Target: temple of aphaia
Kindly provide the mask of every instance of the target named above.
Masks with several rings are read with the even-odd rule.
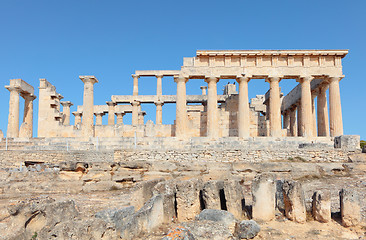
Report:
[[[105,105],[94,105],[94,84],[99,82],[95,76],[79,76],[84,84],[83,106],[77,106],[76,111],[71,113],[75,116],[75,125],[70,125],[70,108],[73,104],[69,101],[61,101],[63,97],[47,79],[40,79],[39,91],[38,138],[69,137],[81,137],[85,138],[96,137],[131,137],[135,135],[139,137],[176,137],[181,140],[193,137],[206,137],[213,139],[224,137],[236,137],[243,138],[264,136],[281,137],[335,137],[343,134],[342,115],[339,82],[343,77],[341,60],[349,52],[345,50],[209,50],[207,51],[197,51],[196,57],[184,58],[181,70],[148,70],[136,71],[133,75],[133,95],[113,95]],[[12,79],[6,88],[10,91],[9,114],[7,138],[32,138],[34,88],[21,79]],[[248,88],[252,79],[263,79],[271,85],[269,91],[248,101]],[[139,95],[139,77],[156,77],[157,90],[155,95]],[[164,104],[176,103],[176,119],[173,125],[162,125],[162,112]],[[186,95],[186,82],[203,78],[207,85],[201,87],[203,95]],[[177,87],[176,95],[162,95],[162,77],[173,76]],[[154,125],[150,120],[144,125],[145,112],[141,110],[141,104],[152,103],[156,105],[156,120]],[[287,81],[294,78],[299,84],[288,94],[284,97],[279,86],[279,81]],[[231,84],[226,85],[223,95],[217,95],[217,82],[223,79],[234,79],[239,85]],[[19,131],[19,94],[25,99],[24,119]],[[132,125],[123,124],[124,114],[132,114]],[[108,125],[101,124],[103,115],[108,115]],[[329,102],[326,96],[329,89]]]

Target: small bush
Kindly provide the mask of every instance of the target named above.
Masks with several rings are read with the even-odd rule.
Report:
[[[361,140],[360,143],[361,150],[366,144],[366,141],[365,140]]]

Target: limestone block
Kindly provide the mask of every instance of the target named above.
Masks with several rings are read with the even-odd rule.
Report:
[[[348,227],[355,226],[359,224],[361,220],[361,210],[359,196],[353,191],[342,189],[339,194],[340,196],[340,210],[341,214],[342,224],[344,227]]]
[[[238,237],[238,239],[251,239],[255,237],[260,231],[260,227],[255,221],[251,220],[244,220],[237,224],[236,229],[236,234]]]
[[[4,137],[4,135],[1,129],[0,131],[0,142]]]
[[[32,135],[32,131],[29,127],[27,122],[23,122],[20,127],[19,133],[19,137],[21,138],[25,138],[33,136]]]
[[[129,206],[121,209],[107,209],[97,212],[94,216],[103,220],[106,222],[110,223],[114,223],[116,225],[121,225],[125,219],[132,216],[135,212],[135,208],[133,206]]]
[[[218,222],[210,221],[190,221],[192,222],[187,222],[180,224],[184,227],[190,231],[195,239],[198,240],[231,240],[235,239],[233,235],[229,229],[223,224]]]
[[[177,182],[177,191],[176,195],[177,207],[177,217],[180,222],[186,221],[193,220],[197,214],[199,214],[201,210],[200,199],[200,193],[202,186],[201,182],[197,179],[190,179],[192,180],[181,181]]]
[[[86,182],[84,186],[83,187],[82,191],[85,192],[102,191],[108,191],[112,190],[114,186],[114,182],[112,181],[101,181],[97,182]]]
[[[237,221],[237,219],[235,219],[234,215],[227,211],[214,209],[204,209],[200,214],[196,216],[196,220],[200,221],[204,221],[205,220],[217,222],[222,224],[226,226],[230,231],[230,232],[234,234]]]
[[[274,175],[270,174],[259,174],[253,179],[252,184],[252,194],[253,200],[252,213],[252,217],[254,220],[269,221],[275,218],[275,205],[276,207],[275,196],[276,188],[275,184]]]
[[[88,173],[82,176],[81,180],[82,180],[86,182],[90,182],[91,181],[95,182],[102,181],[110,181],[112,180],[112,176],[111,176],[110,172],[100,171],[88,171]],[[77,171],[76,173],[78,173]]]
[[[227,209],[227,211],[228,211],[233,214],[235,218],[239,220],[248,219],[249,216],[246,213],[244,209],[245,205],[244,196],[244,190],[240,180],[226,180],[224,183],[224,190]]]
[[[144,181],[136,184],[134,188],[132,189],[131,194],[131,205],[133,205],[137,210],[141,208],[153,195],[153,191],[156,184],[160,182],[164,181],[164,179],[160,178],[151,180],[147,181]]]
[[[141,178],[142,173],[140,171],[136,170],[132,170],[118,169],[118,171],[113,172],[110,174],[113,181],[121,183],[124,182],[134,182],[141,181],[142,177]]]
[[[342,135],[334,138],[334,148],[340,148],[344,150],[351,151],[355,151],[360,149],[360,136],[358,135]]]
[[[285,213],[286,217],[293,221],[300,223],[305,223],[306,221],[306,212],[305,201],[304,192],[301,183],[294,181],[284,181],[283,186],[283,192],[285,208]]]
[[[164,221],[165,223],[169,223],[175,220],[176,218],[176,211],[175,207],[176,201],[176,181],[174,180],[170,180],[166,181],[160,182],[154,187],[153,194],[156,195],[161,194],[163,197],[164,217]]]
[[[83,175],[83,173],[81,172],[75,172],[65,171],[61,171],[58,176],[59,176],[60,179],[64,181],[77,181],[81,179]]]
[[[321,191],[317,191],[313,194],[312,201],[312,212],[314,219],[320,222],[326,223],[330,221],[331,221],[331,195],[329,190],[325,190]]]
[[[223,190],[224,186],[223,181],[212,180],[207,182],[203,185],[202,193],[202,197],[204,202],[205,208],[210,209],[216,209],[221,210],[222,208],[221,203],[224,199]]]

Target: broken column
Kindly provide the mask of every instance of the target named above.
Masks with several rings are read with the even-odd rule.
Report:
[[[63,107],[63,112],[62,112],[64,116],[63,126],[64,125],[70,125],[70,108],[73,104],[69,101],[64,101],[60,102]]]
[[[275,195],[276,189],[274,175],[270,174],[259,174],[253,179],[252,184],[252,194],[253,200],[252,213],[252,217],[254,220],[269,221],[275,218],[275,208],[276,204],[275,199]]]
[[[201,187],[201,182],[197,179],[190,179],[192,180],[181,181],[177,183],[177,191],[176,195],[177,207],[177,217],[179,222],[194,220],[195,216],[199,214],[201,210],[200,201],[200,196],[199,198]]]
[[[115,123],[115,109],[116,103],[111,101],[107,101],[106,103],[108,106],[108,125],[114,125]]]
[[[293,181],[284,181],[283,186],[283,192],[285,208],[285,214],[287,218],[291,220],[299,223],[303,223],[306,222],[306,213],[305,200],[304,193],[302,187],[302,186],[299,182]]]
[[[225,180],[224,183],[224,194],[226,202],[227,211],[233,214],[236,219],[241,220],[248,219],[248,217],[244,209],[244,190],[239,180]]]
[[[331,195],[329,191],[328,190],[324,190],[322,191],[317,191],[313,194],[312,201],[312,214],[315,220],[319,221],[320,222],[326,223],[331,221]]]
[[[359,196],[353,191],[342,189],[339,194],[340,196],[340,210],[341,214],[342,224],[344,227],[348,227],[355,226],[359,224],[361,220],[361,210]]]
[[[8,121],[7,136],[9,138],[14,138],[19,137],[19,95],[21,90],[19,87],[5,86],[10,92],[9,109]]]
[[[103,125],[102,121],[103,115],[104,117],[104,112],[97,112],[93,114],[96,116],[96,124],[94,125]]]
[[[94,88],[94,84],[98,82],[98,80],[93,76],[80,76],[79,78],[83,81],[84,85],[83,107],[82,131],[82,135],[87,138],[92,137],[94,137]]]
[[[125,112],[121,111],[123,112],[116,112],[115,114],[117,117],[117,124],[123,124],[123,117],[125,114]]]
[[[75,127],[76,126],[81,124],[82,114],[83,113],[78,112],[74,112],[71,114],[73,114],[75,118],[74,123]]]
[[[33,101],[37,98],[33,94],[23,93],[21,95],[24,99],[25,100],[24,105],[24,109],[23,122],[20,129],[19,136],[19,137],[32,138],[33,136]]]
[[[205,205],[205,208],[210,209],[216,209],[220,210],[222,209],[221,202],[221,198],[224,196],[220,196],[220,192],[221,190],[223,194],[223,181],[212,180],[207,182],[203,185],[202,194],[203,201]]]

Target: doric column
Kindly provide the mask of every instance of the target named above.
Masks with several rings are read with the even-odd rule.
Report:
[[[187,125],[188,117],[187,119],[186,94],[186,83],[188,80],[188,78],[180,77],[175,77],[174,80],[177,84],[176,103],[176,128],[175,133],[176,137],[180,139],[184,139],[187,135]]]
[[[206,95],[207,93],[207,86],[201,86],[200,88],[202,91],[202,95]]]
[[[317,127],[316,116],[315,101],[316,94],[312,93],[312,122],[313,136],[316,137],[317,135]]]
[[[83,109],[82,130],[82,135],[85,137],[94,137],[94,94],[93,87],[94,89],[94,84],[98,82],[98,80],[93,76],[80,76],[80,78],[84,83],[84,90],[83,105]]]
[[[207,136],[214,139],[218,138],[219,132],[218,118],[217,99],[217,83],[219,79],[220,78],[214,77],[209,77],[204,80],[208,83],[208,87],[207,112]]]
[[[155,101],[156,109],[156,124],[160,124],[158,125],[162,124],[162,106],[165,104],[161,101],[157,101],[156,103]]]
[[[115,114],[117,117],[117,124],[123,124],[123,117],[125,114],[125,112],[116,112]]]
[[[104,114],[103,112],[98,112],[93,114],[96,116],[96,124],[94,125],[103,125],[102,120],[102,118]]]
[[[63,125],[70,125],[70,108],[73,104],[69,101],[64,101],[60,102],[63,107],[63,112],[62,112],[64,116],[64,120]]]
[[[108,106],[108,125],[115,125],[115,109],[116,103],[111,101],[107,101],[106,103]]]
[[[289,129],[290,127],[290,110],[287,110],[283,112],[283,129]]]
[[[24,136],[20,136],[30,138],[33,136],[33,102],[36,98],[37,97],[31,94],[22,94],[22,96],[24,99],[25,100],[24,105],[24,109],[23,122],[27,123],[26,124],[26,130],[24,130]]]
[[[137,96],[138,94],[138,83],[139,75],[134,74],[132,75],[133,79],[133,96]]]
[[[318,122],[317,120],[318,126],[318,135],[321,136],[330,136],[329,131],[329,118],[328,114],[327,97],[326,91],[328,87],[329,86],[323,86],[319,88],[319,91],[317,99],[317,116]]]
[[[301,113],[302,123],[301,121],[302,136],[307,137],[312,137],[313,135],[313,123],[312,104],[311,91],[311,87],[310,83],[313,78],[311,77],[300,77],[297,81],[301,83],[301,105],[302,115]]]
[[[131,103],[132,107],[132,125],[136,125],[140,124],[138,122],[138,117],[140,102],[134,101]]]
[[[247,77],[240,77],[236,79],[238,81],[239,85],[239,93],[238,114],[238,121],[237,119],[238,125],[238,134],[239,138],[245,138],[250,136],[250,114],[248,96],[248,83],[251,79]]]
[[[138,124],[140,125],[144,125],[144,118],[146,114],[146,112],[140,111],[138,114]]]
[[[291,136],[297,136],[297,127],[296,110],[296,106],[295,108],[291,108],[290,111],[290,132]]]
[[[281,109],[280,96],[280,92],[279,83],[281,79],[280,77],[269,77],[265,80],[270,83],[270,93],[269,100],[270,118],[269,116],[270,124],[270,135],[273,137],[280,137],[281,135]]]
[[[15,87],[5,86],[10,92],[9,107],[8,124],[7,133],[7,137],[14,138],[19,137],[19,95],[21,90],[19,88]]]
[[[328,77],[329,85],[329,106],[330,128],[330,136],[334,137],[337,136],[343,135],[343,125],[342,118],[341,101],[340,96],[339,81],[340,81],[342,77],[330,77],[329,79]]]
[[[73,114],[75,118],[74,125],[77,126],[79,124],[81,124],[82,114],[83,113],[78,112],[74,112],[71,114]]]
[[[302,120],[302,112],[301,107],[301,103],[300,101],[297,105],[297,136],[303,136]]]
[[[161,96],[162,94],[162,81],[163,75],[156,75],[157,81],[157,96]]]

